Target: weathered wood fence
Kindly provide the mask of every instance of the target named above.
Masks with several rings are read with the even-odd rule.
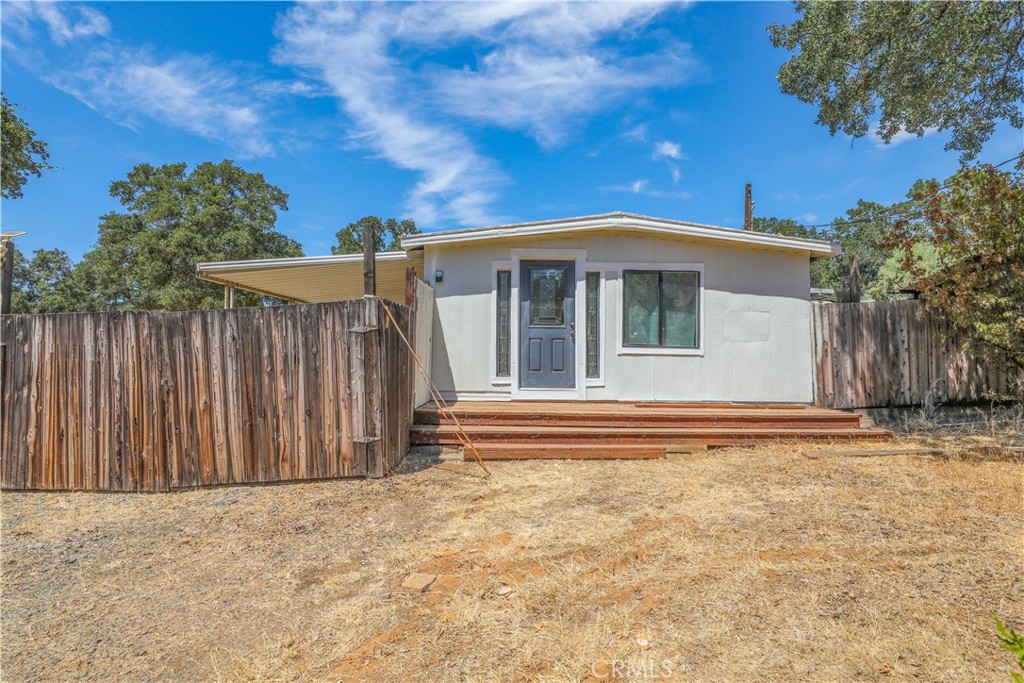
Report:
[[[414,376],[410,354],[383,310],[385,306],[410,340],[415,326],[415,309],[374,297],[336,303],[189,312],[131,312],[4,316],[0,324],[3,358],[2,403],[0,417],[0,485],[9,489],[160,491],[201,486],[385,475],[406,453],[413,406]]]
[[[946,323],[928,316],[921,300],[853,303],[812,303],[812,328],[815,358],[816,404],[836,408],[859,408],[921,405],[929,401],[936,403],[964,403],[984,400],[989,392],[1006,393],[1010,378],[999,363],[986,361],[961,350],[961,340],[954,336]]]

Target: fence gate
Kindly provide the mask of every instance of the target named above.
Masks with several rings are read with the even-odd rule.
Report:
[[[2,404],[0,408],[0,485],[7,489],[158,491],[199,486],[384,475],[398,463],[407,449],[415,379],[409,353],[392,325],[381,325],[382,307],[387,306],[397,324],[411,339],[414,321],[413,308],[369,296],[359,300],[320,304],[182,312],[120,312],[49,315],[4,315],[0,321],[2,348]]]

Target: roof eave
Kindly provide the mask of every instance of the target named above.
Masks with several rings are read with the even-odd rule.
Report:
[[[826,258],[836,254],[837,245],[823,241],[755,233],[722,227],[680,222],[666,222],[639,216],[612,214],[557,221],[548,221],[407,236],[402,242],[407,251],[419,250],[428,245],[451,244],[516,237],[524,237],[545,234],[574,232],[597,229],[637,229],[675,236],[692,237],[761,246],[807,251],[812,257]]]
[[[360,262],[363,258],[362,254],[347,254],[343,255],[331,255],[304,257],[295,257],[272,259],[261,259],[238,261],[224,261],[197,263],[196,268],[197,276],[201,277],[205,274],[221,271],[258,270],[282,267],[291,267],[307,265],[316,265]],[[395,252],[382,252],[375,254],[376,260],[398,260],[410,258],[404,250]]]

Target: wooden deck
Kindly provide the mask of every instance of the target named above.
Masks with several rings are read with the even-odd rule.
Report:
[[[667,447],[682,445],[722,446],[780,440],[832,441],[837,440],[883,440],[892,437],[888,430],[860,427],[860,414],[802,405],[567,401],[516,401],[512,402],[457,402],[450,405],[461,425],[485,459],[574,458],[655,458],[663,456]],[[415,445],[459,445],[455,424],[441,413],[434,404],[428,403],[416,410],[410,440]]]

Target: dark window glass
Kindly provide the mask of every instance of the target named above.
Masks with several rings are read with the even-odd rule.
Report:
[[[623,305],[624,345],[675,348],[699,348],[699,273],[691,271],[623,271]]]
[[[661,278],[662,324],[662,346],[677,348],[695,348],[699,347],[698,324],[698,307],[699,303],[698,272],[663,272]]]
[[[530,325],[545,326],[565,326],[565,269],[561,268],[541,269],[530,269]]]
[[[497,271],[497,351],[496,374],[500,377],[510,377],[510,346],[511,336],[510,332],[511,312],[511,271]]]
[[[600,367],[600,274],[596,272],[587,272],[586,277],[586,377],[595,378],[599,377]]]
[[[630,346],[659,346],[659,272],[625,271],[623,275],[624,299],[624,344]]]

